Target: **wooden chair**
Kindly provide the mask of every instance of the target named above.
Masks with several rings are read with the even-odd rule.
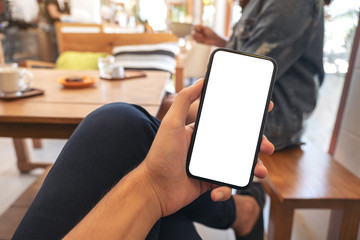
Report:
[[[69,51],[86,52],[99,52],[112,54],[112,51],[115,46],[137,45],[148,44],[154,44],[168,42],[178,42],[177,38],[172,34],[159,32],[145,33],[108,33],[107,26],[96,24],[82,24],[57,22],[55,25],[58,50],[59,54]],[[175,72],[175,91],[178,92],[184,87],[184,72],[182,66],[178,65]],[[41,66],[46,66],[46,62],[39,62],[29,61],[25,61],[24,66],[32,66],[36,65]]]
[[[65,51],[96,52],[106,52],[111,54],[114,46],[149,44],[153,44],[167,42],[177,42],[177,38],[173,34],[167,33],[105,33],[103,25],[89,24],[82,24],[66,23],[56,22],[56,32],[58,45],[58,49],[60,54]]]
[[[55,25],[56,29],[57,41],[59,54],[60,54],[66,51],[93,52],[103,52],[111,54],[114,47],[117,46],[135,45],[150,44],[154,44],[168,42],[178,42],[177,38],[173,34],[167,33],[107,33],[106,27],[102,25],[92,24],[83,24],[65,23],[57,22]],[[177,67],[175,74],[175,89],[178,93],[183,87],[183,71],[182,67]]]
[[[84,52],[99,52],[111,54],[114,47],[117,46],[153,44],[168,42],[177,42],[178,40],[173,34],[160,32],[144,33],[108,33],[107,28],[102,25],[96,24],[82,24],[56,22],[55,26],[58,49],[59,54],[69,51]],[[54,64],[40,61],[27,60],[22,62],[23,66],[30,67],[54,67]],[[183,88],[183,68],[178,66],[175,73],[176,85],[175,87],[177,92]]]
[[[55,64],[51,62],[47,62],[35,60],[26,60],[22,61],[19,61],[18,64],[19,66],[29,68],[55,68]]]

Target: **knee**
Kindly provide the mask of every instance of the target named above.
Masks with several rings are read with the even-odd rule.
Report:
[[[145,133],[155,134],[159,126],[160,122],[148,113],[142,107],[125,103],[112,103],[103,106],[97,109],[88,115],[82,122],[79,126],[77,131],[86,130],[88,136],[90,134],[98,136],[100,135],[104,136],[115,135],[119,134],[124,135],[132,135],[136,134],[141,135]]]
[[[117,103],[113,103],[107,104],[97,109],[89,114],[85,119],[85,121],[89,122],[89,121],[97,123],[97,124],[106,125],[113,123],[117,123],[116,125],[123,123],[137,119],[143,114],[142,112],[138,110],[137,106],[125,103],[119,102],[115,102]]]
[[[97,126],[101,126],[105,127],[110,126],[113,128],[118,126],[137,125],[148,125],[149,123],[158,124],[159,122],[146,111],[146,110],[139,106],[120,102],[113,103],[107,104],[97,109],[91,113],[86,117],[84,122],[95,124]]]

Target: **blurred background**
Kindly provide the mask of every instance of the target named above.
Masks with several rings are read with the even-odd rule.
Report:
[[[170,32],[170,22],[198,24],[203,24],[211,27],[224,36],[231,36],[232,25],[241,17],[241,9],[237,0],[79,0],[58,0],[59,7],[70,10],[59,19],[64,22],[103,24],[107,30],[121,33],[146,32]],[[328,151],[345,77],[348,70],[348,63],[359,16],[360,0],[334,0],[330,6],[326,7],[324,56],[325,80],[320,92],[319,103],[308,125],[305,136],[325,151]],[[51,35],[53,22],[49,21],[46,5],[48,0],[0,0],[0,32],[2,36],[1,40],[5,62],[15,62],[27,60],[55,61],[56,50],[52,44]],[[324,239],[327,227],[327,222],[322,220],[330,213],[325,210],[302,210],[295,218],[298,238],[292,239]],[[211,48],[191,42],[191,37],[186,36],[188,47],[184,66],[186,70],[186,77],[188,81],[201,77],[206,68],[207,61]],[[54,160],[64,144],[66,140],[47,140],[48,156],[41,150],[33,150],[32,154],[39,158],[50,159]],[[0,150],[5,151],[11,147],[10,139],[1,139]],[[2,200],[2,207],[1,212],[17,197],[16,196],[6,201]],[[10,170],[3,163],[3,167],[0,171],[0,177]],[[360,168],[352,169],[353,173],[359,173]],[[9,181],[2,180],[4,188]],[[14,175],[19,173],[14,169]],[[25,179],[30,176],[21,176]]]
[[[116,25],[124,32],[169,31],[169,21],[208,25],[224,36],[229,36],[231,32],[231,26],[241,17],[241,9],[237,1],[229,0],[110,0],[59,0],[59,5],[70,9],[69,15],[60,21],[92,23]],[[50,61],[54,59],[49,41],[50,23],[47,16],[46,0],[0,0],[0,32],[4,35],[2,39],[5,61],[10,62],[28,59]],[[324,49],[325,55],[325,71],[330,74],[342,75],[347,72],[349,54],[357,22],[360,3],[360,0],[335,0],[326,10],[326,36]]]

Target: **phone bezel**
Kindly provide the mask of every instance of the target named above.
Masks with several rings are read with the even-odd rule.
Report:
[[[275,60],[270,57],[247,53],[224,48],[218,48],[213,51],[210,56],[205,77],[203,88],[201,93],[199,106],[193,132],[190,143],[187,156],[186,167],[186,171],[189,177],[199,180],[207,182],[218,185],[228,186],[232,188],[239,189],[246,189],[252,181],[254,176],[254,169],[257,162],[259,152],[263,133],[266,121],[268,110],[271,99],[275,81],[277,70],[277,64]],[[256,150],[254,156],[252,167],[249,180],[246,186],[239,186],[202,177],[191,174],[189,167],[195,139],[196,137],[198,126],[201,115],[202,109],[207,87],[212,66],[215,55],[218,51],[223,51],[246,56],[258,58],[270,61],[274,66],[270,84],[267,95],[267,99],[265,105],[262,122],[260,128],[257,144]]]

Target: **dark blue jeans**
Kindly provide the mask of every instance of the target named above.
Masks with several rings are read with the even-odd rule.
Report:
[[[121,103],[112,103],[98,109],[85,118],[75,131],[64,147],[45,180],[40,190],[14,235],[12,239],[59,239],[68,233],[99,201],[121,178],[141,163],[146,156],[161,122],[149,114],[142,107]],[[223,229],[229,228],[235,220],[235,206],[232,198],[224,202],[213,202],[208,191],[189,205],[172,215],[161,219],[156,223],[146,239],[200,239],[193,225],[193,220],[211,227]]]

